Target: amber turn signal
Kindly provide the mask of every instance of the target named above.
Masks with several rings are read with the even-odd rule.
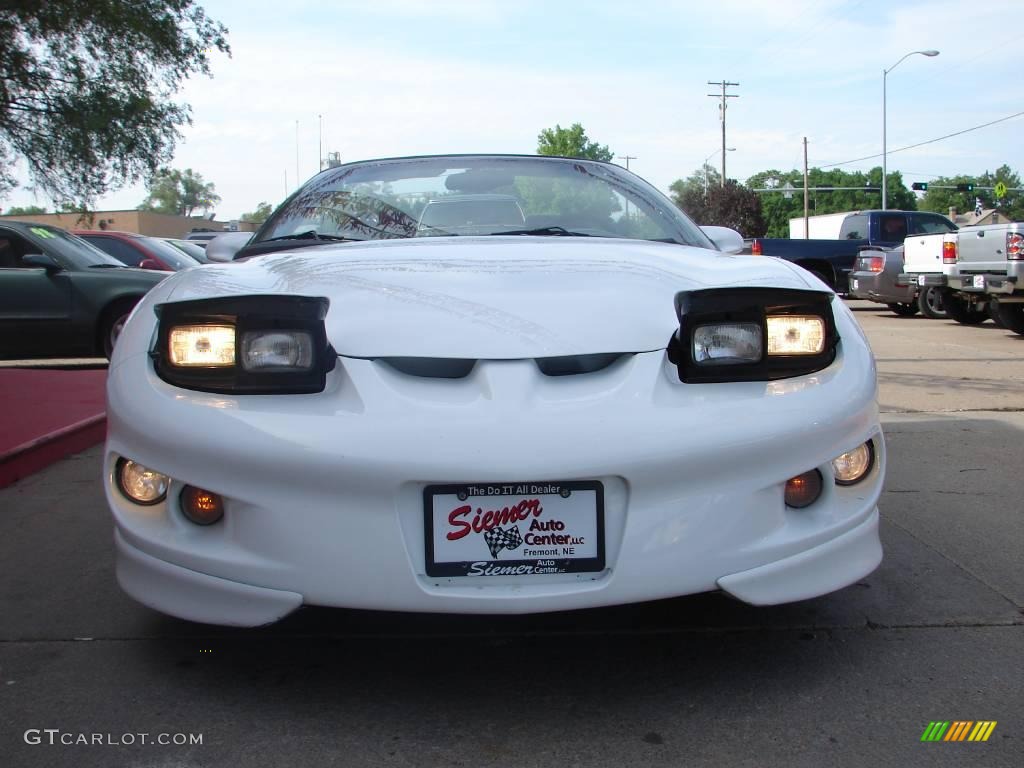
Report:
[[[787,506],[794,508],[804,508],[814,503],[821,495],[823,484],[821,473],[816,469],[788,479],[785,486],[785,502]]]
[[[198,525],[205,526],[214,524],[221,520],[224,514],[224,506],[222,497],[217,494],[191,486],[186,486],[182,492],[180,498],[182,512],[189,521]]]

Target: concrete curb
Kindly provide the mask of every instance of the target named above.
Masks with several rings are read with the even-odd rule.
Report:
[[[79,452],[102,442],[106,435],[106,413],[99,413],[21,444],[0,454],[0,488],[4,488],[29,475],[69,455]]]

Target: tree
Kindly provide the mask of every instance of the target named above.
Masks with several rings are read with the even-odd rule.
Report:
[[[877,167],[868,172],[849,172],[836,169],[825,170],[813,168],[809,170],[809,214],[813,215],[880,208],[881,167]],[[773,169],[755,174],[747,180],[746,186],[752,189],[779,189],[779,192],[761,192],[763,213],[768,237],[789,237],[789,219],[803,216],[803,176],[801,171],[782,172]],[[889,209],[917,210],[916,197],[904,184],[898,171],[887,175]],[[789,198],[783,191],[787,184],[794,188]],[[853,189],[837,189],[849,186]]]
[[[264,201],[258,204],[255,211],[247,213],[243,213],[240,218],[244,221],[252,222],[258,224],[263,224],[273,211],[273,207],[268,203]]]
[[[679,179],[672,183],[669,188],[671,195],[678,205],[684,194],[688,190],[698,190],[702,196],[713,187],[721,187],[721,174],[712,166],[705,164],[702,169],[696,171],[684,180]]]
[[[12,216],[38,215],[47,213],[46,208],[34,205],[30,205],[28,206],[13,206],[7,209],[6,213],[3,215]]]
[[[765,224],[761,210],[762,202],[756,193],[733,180],[729,179],[723,188],[720,183],[720,176],[713,183],[709,174],[706,194],[704,186],[705,174],[698,170],[685,181],[679,179],[670,186],[671,195],[676,205],[701,225],[711,225],[728,227],[737,230],[745,237],[764,236]]]
[[[25,160],[33,186],[58,202],[72,201],[84,207],[106,191],[150,175],[172,156],[180,126],[191,123],[189,107],[171,100],[185,78],[197,73],[209,75],[209,55],[214,49],[227,53],[226,27],[208,18],[194,0],[137,0],[128,3],[111,0],[48,0],[5,3],[0,13],[0,195],[17,185],[11,170],[16,159]]]
[[[950,208],[954,208],[961,213],[971,213],[975,208],[977,199],[981,200],[983,208],[997,208],[1012,221],[1024,221],[1024,193],[1010,191],[1002,198],[996,198],[993,189],[976,189],[970,192],[959,192],[954,189],[945,189],[941,187],[954,187],[960,184],[972,184],[976,187],[994,187],[1001,182],[1010,190],[1022,187],[1020,178],[1010,167],[1004,164],[993,173],[987,171],[979,176],[959,175],[948,177],[938,177],[928,182],[929,186],[920,203],[920,209],[947,214]]]
[[[202,176],[189,168],[183,172],[164,168],[157,171],[148,182],[149,193],[145,201],[140,206],[140,210],[145,210],[174,215],[191,216],[197,208],[207,211],[222,200],[215,192],[215,185],[211,182],[205,182]]]
[[[603,161],[611,161],[615,155],[606,145],[602,146],[590,140],[581,124],[575,123],[569,128],[563,128],[558,124],[553,128],[543,129],[538,135],[537,154],[542,155],[582,158]]]

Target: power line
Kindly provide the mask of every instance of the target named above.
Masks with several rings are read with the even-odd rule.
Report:
[[[1010,120],[1019,117],[1024,116],[1024,110],[1017,113],[983,124],[918,143],[895,149],[888,150],[886,154],[891,154],[923,146],[964,134]],[[878,153],[867,156],[840,162],[822,165],[818,167],[823,169],[845,165],[872,159],[882,157],[882,153]]]

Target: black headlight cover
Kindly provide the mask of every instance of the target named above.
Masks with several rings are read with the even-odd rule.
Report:
[[[328,342],[324,321],[330,302],[326,297],[316,297],[260,294],[232,296],[164,303],[155,307],[159,322],[156,346],[151,353],[158,376],[165,381],[180,388],[220,394],[309,394],[323,391],[326,384],[326,374],[335,367],[337,355]],[[241,365],[241,338],[247,331],[306,331],[313,339],[313,367],[309,370],[296,371],[248,372]],[[235,364],[229,367],[183,367],[173,365],[169,358],[169,342],[171,330],[175,326],[217,324],[234,326],[236,335]]]
[[[679,327],[668,347],[669,360],[677,366],[680,381],[687,383],[709,383],[775,380],[809,374],[825,368],[834,361],[839,338],[832,309],[833,292],[757,287],[707,289],[681,292],[676,295],[675,304]],[[699,365],[693,359],[693,337],[696,327],[716,323],[754,323],[761,327],[763,347],[761,359],[753,364]],[[767,316],[801,315],[822,317],[825,327],[824,347],[821,353],[813,355],[767,355]]]

